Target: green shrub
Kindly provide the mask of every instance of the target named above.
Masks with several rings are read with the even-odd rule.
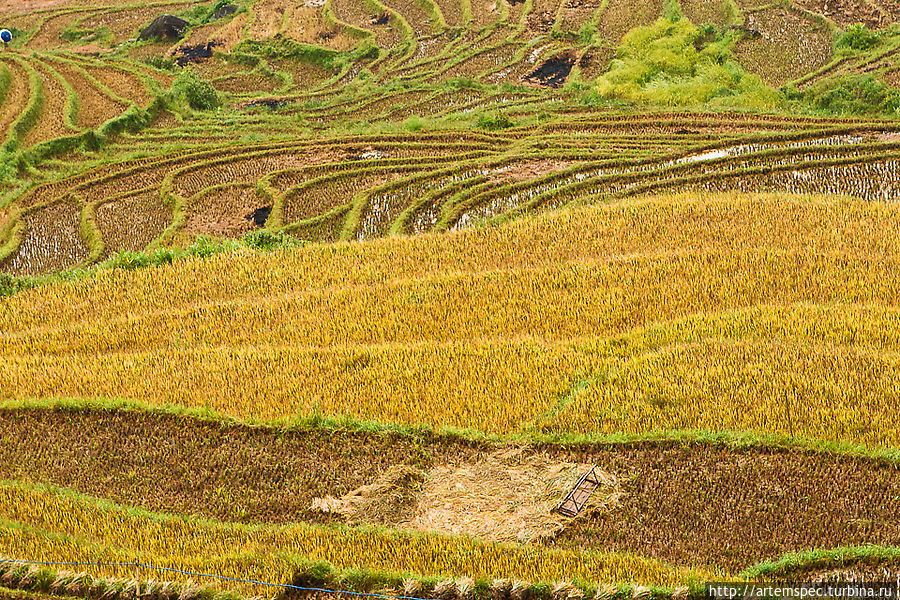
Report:
[[[33,287],[33,283],[29,279],[17,277],[9,274],[0,272],[0,297],[8,296],[20,291]]]
[[[416,115],[412,115],[404,121],[404,126],[408,131],[413,132],[417,132],[422,131],[425,125],[424,120],[420,116]]]
[[[764,84],[757,76],[747,73],[732,56],[733,36],[719,36],[714,29],[698,27],[676,14],[671,18],[662,18],[650,25],[633,29],[624,37],[608,72],[597,78],[594,90],[599,96],[626,100],[630,102],[674,106],[705,105],[767,109],[777,105],[780,99],[775,91]]]
[[[499,112],[498,114],[488,115],[480,115],[477,122],[477,127],[484,130],[491,131],[499,130],[509,128],[515,126],[515,122],[508,116]]]
[[[593,45],[602,40],[602,36],[598,36],[599,32],[598,28],[592,22],[585,22],[581,27],[579,33],[579,43],[587,45]]]
[[[254,249],[266,251],[273,251],[281,249],[302,247],[306,244],[282,232],[274,233],[264,230],[259,230],[247,234],[242,238],[242,242],[247,246]]]
[[[836,48],[848,48],[853,50],[862,51],[867,50],[875,46],[878,42],[880,38],[878,34],[867,29],[863,23],[858,23],[850,27],[839,37],[836,43]]]
[[[204,111],[213,110],[219,107],[221,103],[218,93],[210,83],[201,79],[191,68],[185,68],[179,75],[173,85],[173,90],[176,95],[185,101],[191,109]]]
[[[871,74],[853,74],[838,80],[828,80],[819,83],[804,91],[800,96],[800,102],[809,108],[833,114],[875,115],[879,114],[896,115],[900,106],[900,91],[893,89]],[[796,98],[796,94],[791,95]]]
[[[175,72],[176,68],[173,59],[161,56],[159,57],[148,57],[143,59],[143,62],[155,68],[166,71]]]

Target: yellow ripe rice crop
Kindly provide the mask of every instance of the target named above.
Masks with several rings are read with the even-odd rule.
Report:
[[[266,420],[320,413],[387,422],[473,428],[490,433],[643,433],[685,429],[756,432],[886,447],[897,445],[898,426],[886,417],[900,408],[897,379],[900,207],[839,199],[727,195],[700,197],[682,195],[559,212],[494,228],[452,234],[313,247],[279,254],[217,257],[128,273],[107,271],[79,283],[41,288],[0,302],[0,401],[49,396],[114,397],[211,409],[238,418]]]
[[[0,485],[0,544],[7,555],[59,562],[139,562],[156,566],[280,584],[290,582],[300,562],[326,560],[341,570],[350,568],[407,573],[423,576],[469,576],[489,580],[497,576],[536,581],[559,581],[577,578],[586,581],[619,582],[672,587],[685,584],[690,579],[724,576],[701,570],[671,567],[631,555],[532,548],[480,542],[469,538],[376,529],[365,527],[328,527],[300,525],[264,527],[216,523],[144,512],[60,491],[9,483]],[[90,574],[120,577],[135,575],[132,568],[94,567],[87,570]],[[272,596],[278,589],[243,583],[236,588],[243,593]],[[166,577],[184,581],[188,576],[166,573]],[[227,589],[236,589],[234,583],[221,583]]]

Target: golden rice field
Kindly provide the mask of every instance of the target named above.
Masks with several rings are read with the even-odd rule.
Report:
[[[839,198],[680,194],[550,213],[498,227],[448,234],[310,247],[288,253],[227,255],[132,272],[104,271],[77,283],[44,287],[14,296],[0,305],[0,397],[7,402],[51,396],[124,398],[151,404],[206,408],[239,419],[268,421],[320,414],[389,423],[472,429],[491,434],[530,433],[583,435],[701,430],[756,433],[885,448],[896,447],[897,426],[890,417],[898,407],[896,248],[900,221],[897,207]]]
[[[675,568],[633,555],[546,549],[537,552],[524,547],[482,542],[469,538],[399,532],[362,527],[325,528],[302,524],[280,527],[246,526],[194,520],[142,512],[62,491],[5,482],[0,488],[0,540],[6,554],[51,561],[142,562],[194,572],[215,573],[229,577],[279,583],[291,581],[298,562],[325,560],[342,569],[355,568],[448,577],[501,578],[555,581],[578,579],[676,587],[693,578],[708,578],[717,574],[699,569]],[[220,582],[216,587],[235,588],[244,594],[272,596],[272,590],[260,585],[242,584],[234,586]],[[134,570],[125,566],[87,569],[91,574],[115,577],[129,576]],[[173,574],[170,579],[185,581],[190,578]],[[75,530],[80,532],[75,538],[68,533]]]

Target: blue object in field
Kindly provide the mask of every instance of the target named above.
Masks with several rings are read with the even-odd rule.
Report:
[[[5,44],[9,44],[12,40],[12,34],[8,29],[0,30],[0,40]]]

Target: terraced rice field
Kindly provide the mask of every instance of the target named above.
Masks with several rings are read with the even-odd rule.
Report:
[[[497,134],[468,132],[366,136],[215,147],[97,167],[70,178],[34,188],[10,205],[14,221],[26,226],[8,227],[14,237],[2,269],[14,274],[35,275],[87,263],[106,255],[98,246],[125,247],[121,241],[141,236],[143,243],[127,245],[136,249],[180,239],[185,244],[199,234],[238,237],[258,227],[292,233],[310,241],[366,239],[393,234],[453,230],[567,204],[584,204],[651,191],[697,189],[852,195],[868,200],[895,201],[898,191],[895,154],[900,138],[892,121],[779,118],[708,114],[692,115],[691,129],[680,129],[678,114],[657,114],[636,119],[625,115],[579,117]],[[80,197],[82,226],[70,242],[94,249],[53,264],[32,255],[31,245],[38,230],[27,225],[51,204],[73,195]],[[157,211],[173,212],[165,227],[147,230],[140,219],[122,231],[98,226],[90,215],[116,199],[145,193],[161,199]],[[336,211],[341,213],[337,231],[306,226]],[[248,215],[261,208],[272,210],[263,224],[251,223]]]
[[[14,33],[0,66],[0,600],[233,600],[248,597],[331,600],[335,591],[434,600],[701,600],[706,581],[900,578],[900,464],[898,452],[900,170],[899,7],[886,0],[767,4],[746,0],[297,0],[126,3],[119,0],[7,0],[0,2],[0,24]],[[555,506],[592,466],[600,483],[580,515],[568,519]],[[650,86],[666,101],[636,105],[604,90],[598,77],[618,73],[617,86]],[[183,18],[189,26],[177,39],[137,40],[142,29],[163,13]],[[677,100],[689,92],[717,86],[702,106]],[[654,50],[635,58],[635,38]]]
[[[6,518],[25,528],[3,540],[8,553],[66,561],[140,562],[260,581],[288,581],[302,561],[324,559],[341,569],[397,569],[425,576],[560,580],[569,577],[674,588],[697,578],[750,576],[758,562],[795,551],[878,544],[887,557],[896,540],[897,466],[889,453],[896,445],[895,311],[896,204],[780,195],[691,195],[619,200],[607,206],[555,211],[488,229],[316,246],[271,254],[247,252],[128,272],[104,270],[86,280],[21,292],[1,304],[0,437],[6,451],[0,465]],[[551,526],[552,535],[527,540],[492,530],[458,528],[430,508],[448,492],[431,488],[333,529],[328,524],[345,520],[316,503],[392,477],[400,464],[437,478],[542,468],[572,473],[585,463],[601,465],[609,488],[583,519]],[[243,421],[296,423],[278,430],[155,412],[153,405],[201,409]],[[469,430],[462,438],[386,429],[339,429],[360,421]],[[537,443],[525,449],[478,437],[478,433],[527,435]],[[345,419],[336,433],[311,420],[323,414]],[[429,532],[414,534],[371,531],[369,523]],[[82,397],[81,402],[22,403],[25,398]],[[94,575],[123,577],[128,568],[96,567]],[[796,576],[820,564],[793,563],[783,568]],[[746,542],[734,548],[717,542],[738,532]],[[73,525],[90,538],[62,542]],[[174,521],[161,511],[217,521]],[[213,550],[236,544],[246,550],[238,556]],[[91,398],[126,398],[126,404],[105,405]],[[162,554],[146,541],[155,541],[177,551]],[[64,486],[45,490],[17,480]],[[548,434],[582,442],[548,442]],[[700,520],[705,534],[687,536]],[[758,529],[769,522],[796,526]],[[244,594],[262,591],[242,583]],[[609,441],[622,434],[635,442]]]

